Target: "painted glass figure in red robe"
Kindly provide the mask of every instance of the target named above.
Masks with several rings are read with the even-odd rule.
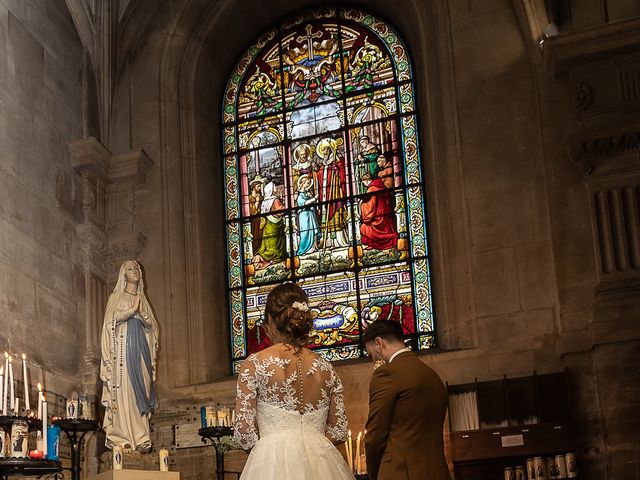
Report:
[[[383,180],[379,178],[373,179],[369,173],[363,175],[362,180],[367,189],[367,194],[363,199],[361,206],[361,224],[360,229],[362,242],[365,248],[384,250],[390,249],[396,247],[398,238],[397,228],[395,222],[395,213],[393,209],[392,193],[384,185]]]

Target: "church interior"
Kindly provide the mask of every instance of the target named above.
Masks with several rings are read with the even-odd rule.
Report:
[[[419,316],[428,310],[428,328],[410,343],[446,383],[451,397],[444,433],[446,457],[454,479],[499,479],[505,468],[522,464],[531,456],[571,453],[577,462],[578,479],[640,480],[640,4],[636,0],[353,0],[345,4],[311,0],[0,0],[0,352],[9,352],[20,391],[22,352],[28,355],[30,391],[40,382],[49,402],[49,414],[64,417],[68,398],[82,395],[98,420],[104,413],[101,403],[101,335],[108,297],[116,285],[120,265],[131,258],[141,264],[147,298],[159,325],[156,373],[158,408],[151,417],[151,453],[127,452],[124,469],[158,470],[158,449],[168,449],[170,471],[179,472],[181,480],[238,479],[247,455],[239,449],[224,451],[224,471],[216,476],[216,450],[197,435],[203,405],[230,407],[236,403],[236,363],[260,345],[260,281],[302,271],[293,248],[303,249],[301,236],[295,246],[234,245],[233,227],[243,231],[246,239],[255,225],[233,221],[231,194],[245,209],[250,181],[267,176],[263,162],[243,156],[238,179],[230,176],[239,160],[244,112],[229,96],[239,94],[230,85],[246,85],[253,68],[258,72],[271,60],[251,61],[278,25],[293,25],[299,19],[340,16],[341,43],[375,43],[389,25],[399,50],[389,50],[390,96],[411,88],[386,130],[389,154],[347,188],[371,192],[374,184],[384,191],[386,168],[393,176],[413,157],[422,179],[416,187],[395,185],[398,200],[387,199],[388,208],[419,208],[375,229],[355,228],[344,235],[361,238],[362,245],[348,247],[334,239],[347,264],[356,265],[354,276],[367,270],[356,260],[390,248],[407,268],[398,277],[412,301],[376,314]],[[365,430],[373,365],[365,358],[356,333],[352,350],[327,350],[343,383],[349,427],[354,436]],[[273,72],[291,72],[301,67],[287,56],[292,50],[311,63],[314,53],[335,52],[300,19],[296,48],[275,47]],[[315,138],[315,145],[295,150],[296,142],[283,141],[300,165],[315,151],[318,157],[340,149],[349,159],[363,153],[375,129],[363,126],[352,146]],[[79,459],[82,479],[94,478],[112,467],[103,432],[90,432]],[[334,94],[312,83],[321,81],[304,70],[305,82],[291,88],[307,106]],[[315,181],[322,191],[330,164],[303,179],[297,174],[287,184],[310,192]],[[451,411],[472,394],[477,418],[475,427],[460,422]],[[341,285],[368,285],[367,279],[307,287],[322,290],[325,302]],[[263,112],[276,107],[255,82],[252,100]],[[328,250],[322,232],[308,238],[308,249]],[[274,249],[285,249],[287,270],[274,268]],[[70,447],[63,438],[59,456],[66,467],[70,462]],[[352,117],[348,98],[334,118]],[[296,132],[280,123],[271,129],[288,137]],[[269,210],[261,210],[269,228],[279,228]],[[415,253],[423,228],[429,249]],[[369,295],[363,290],[348,295],[352,305]],[[365,199],[349,216],[365,216]],[[316,120],[316,128],[324,133],[330,120]],[[539,452],[517,441],[531,437]],[[363,95],[363,102],[375,103],[377,92]],[[292,216],[287,229],[303,221]],[[372,83],[369,70],[359,80]]]

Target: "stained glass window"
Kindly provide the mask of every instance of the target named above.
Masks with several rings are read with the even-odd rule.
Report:
[[[391,27],[379,19],[355,9],[324,9],[289,18],[261,36],[244,54],[233,71],[226,89],[223,117],[228,253],[228,290],[230,310],[232,363],[235,369],[246,356],[270,345],[260,322],[268,291],[282,281],[297,281],[307,292],[315,317],[310,346],[329,360],[357,358],[365,355],[361,339],[364,329],[378,318],[400,321],[415,350],[430,348],[435,343],[423,181],[417,133],[413,77],[406,47]]]

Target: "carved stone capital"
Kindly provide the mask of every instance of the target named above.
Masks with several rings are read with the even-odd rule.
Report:
[[[118,270],[122,262],[126,260],[135,259],[139,258],[145,247],[147,242],[146,236],[138,232],[131,232],[127,234],[120,234],[115,238],[110,238],[109,251],[109,259],[111,267],[109,273],[109,281],[117,277]]]
[[[81,241],[81,246],[84,265],[105,275],[110,271],[111,267],[110,253],[108,245],[108,238],[106,232],[91,223],[78,227],[78,235]]]

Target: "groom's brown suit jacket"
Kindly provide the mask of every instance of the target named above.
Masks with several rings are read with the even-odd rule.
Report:
[[[443,427],[448,401],[448,396],[446,388],[436,372],[421,362],[414,352],[404,352],[397,355],[391,363],[379,367],[373,374],[370,385],[369,415],[366,426],[365,446],[368,472],[371,480],[451,480],[444,454]]]

